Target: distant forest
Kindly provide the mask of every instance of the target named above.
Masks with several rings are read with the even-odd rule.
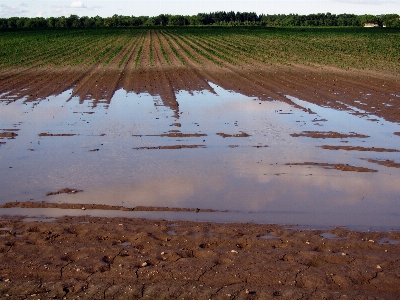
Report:
[[[304,15],[292,14],[286,15],[282,14],[274,15],[259,15],[253,12],[227,12],[221,11],[210,13],[201,13],[191,16],[162,14],[154,17],[142,16],[137,17],[131,16],[114,15],[111,17],[104,18],[99,16],[91,17],[86,16],[80,17],[76,15],[44,18],[40,17],[30,18],[22,17],[0,18],[0,30],[24,28],[85,28],[118,27],[153,26],[197,26],[206,25],[229,26],[257,26],[280,27],[307,26],[317,27],[322,26],[364,26],[365,23],[372,23],[378,26],[395,27],[400,27],[400,18],[398,14],[389,14],[377,16],[373,15],[336,14],[324,13]]]

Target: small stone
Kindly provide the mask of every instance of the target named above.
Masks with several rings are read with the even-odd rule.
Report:
[[[143,262],[141,265],[143,267],[145,267],[149,264],[147,262]]]
[[[86,210],[86,208],[84,207],[80,208],[83,210]]]
[[[367,241],[373,243],[374,243],[374,240],[370,239],[370,240]]]
[[[231,253],[237,253],[239,252],[235,250],[231,250]]]
[[[76,193],[76,190],[72,190],[71,193],[74,194]]]
[[[377,269],[381,269],[381,266],[379,265],[376,266]]]

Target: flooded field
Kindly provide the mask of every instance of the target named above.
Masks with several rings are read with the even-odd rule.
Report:
[[[0,106],[0,204],[12,202],[42,202],[78,204],[101,204],[130,208],[141,207],[186,208],[197,209],[195,213],[172,211],[104,211],[41,209],[44,215],[83,214],[219,221],[251,221],[263,223],[294,224],[305,226],[346,226],[356,228],[400,228],[400,212],[399,199],[400,125],[360,109],[360,99],[374,98],[371,94],[360,95],[354,106],[344,103],[327,106],[318,105],[282,92],[279,100],[269,97],[251,97],[226,89],[209,80],[207,89],[179,90],[175,92],[177,105],[168,106],[162,97],[144,92],[138,93],[118,89],[108,101],[83,100],[75,95],[73,87],[56,96],[50,96],[34,101],[1,101]],[[4,213],[37,213],[37,209],[10,209]],[[72,189],[65,193],[55,193],[64,188]],[[393,95],[395,101],[400,101],[399,96]]]

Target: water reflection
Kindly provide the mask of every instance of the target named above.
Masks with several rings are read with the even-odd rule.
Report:
[[[344,145],[371,147],[396,148],[399,140],[393,133],[400,131],[399,125],[381,120],[375,122],[344,112],[322,107],[288,96],[298,107],[274,100],[264,101],[226,90],[208,81],[212,90],[190,91],[181,90],[175,95],[179,105],[179,112],[163,105],[159,97],[145,93],[135,93],[118,90],[107,104],[94,106],[74,96],[68,91],[32,106],[19,101],[0,106],[0,128],[18,127],[18,136],[0,146],[0,203],[15,201],[47,201],[73,203],[97,203],[130,207],[139,206],[195,207],[231,211],[236,221],[247,220],[243,213],[251,213],[252,219],[266,222],[353,226],[359,225],[384,226],[400,226],[398,198],[400,187],[398,183],[399,169],[374,164],[365,159],[389,159],[400,162],[399,153],[328,150],[317,147],[323,145]],[[289,134],[305,131],[333,131],[343,133],[354,132],[370,136],[340,139],[293,137]],[[288,165],[286,164],[312,162],[353,165],[374,169],[376,173],[347,172],[307,165]],[[47,192],[56,191],[65,187],[83,189],[83,193],[72,195],[65,194],[46,197]],[[308,108],[317,114],[309,114]],[[189,147],[200,144],[205,147]],[[219,216],[222,222],[227,216]],[[49,136],[38,136],[46,132]]]

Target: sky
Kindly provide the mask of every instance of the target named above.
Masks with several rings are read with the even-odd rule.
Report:
[[[329,12],[334,14],[349,13],[360,15],[367,14],[371,14],[375,15],[393,13],[400,14],[400,0],[324,0],[314,1],[292,0],[260,0],[256,1],[250,0],[174,0],[176,1],[168,0],[97,0],[0,0],[0,18],[8,18],[13,16],[22,17],[51,17],[68,16],[72,14],[80,16],[96,16],[107,17],[115,14],[119,15],[138,16],[156,16],[160,14],[194,15],[198,13],[206,12],[225,11],[255,12],[258,14],[301,14],[324,13]]]

